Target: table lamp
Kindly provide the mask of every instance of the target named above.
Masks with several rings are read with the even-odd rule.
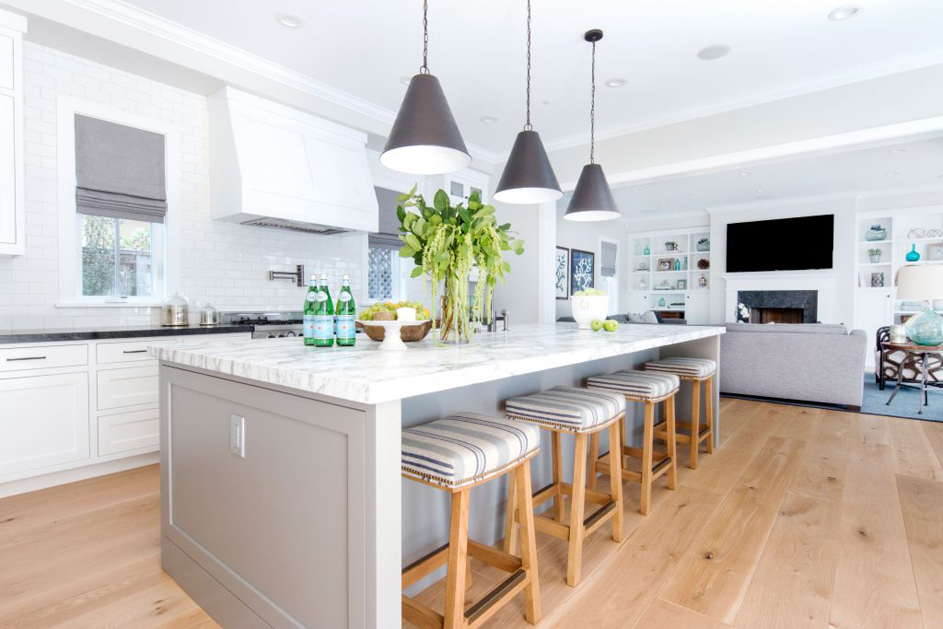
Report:
[[[926,264],[924,265],[908,265],[899,269],[897,280],[897,300],[923,300],[928,302],[926,310],[909,318],[905,325],[908,337],[916,344],[929,346],[943,344],[943,317],[932,309],[932,300],[943,299],[943,265]]]

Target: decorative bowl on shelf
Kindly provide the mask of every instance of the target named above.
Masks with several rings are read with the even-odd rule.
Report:
[[[881,241],[886,239],[887,235],[887,231],[881,224],[876,224],[872,225],[865,235],[865,239],[868,241]]]
[[[394,320],[380,321],[358,321],[357,324],[371,340],[381,342],[380,349],[406,349],[404,342],[417,342],[426,337],[431,330],[432,324],[431,320],[419,321],[398,321]],[[387,336],[387,330],[398,332],[398,334],[391,333]]]

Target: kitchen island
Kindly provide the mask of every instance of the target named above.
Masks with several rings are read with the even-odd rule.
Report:
[[[297,339],[203,342],[180,347],[152,347],[150,351],[161,361],[161,543],[163,568],[224,627],[401,627],[400,572],[405,560],[410,561],[447,542],[448,504],[443,493],[412,483],[400,484],[400,429],[462,410],[501,414],[504,400],[559,385],[582,384],[587,376],[635,367],[660,356],[695,356],[719,360],[719,337],[724,328],[693,326],[624,325],[615,333],[578,330],[574,324],[517,326],[509,332],[482,333],[469,345],[442,347],[427,339],[399,352],[377,351],[377,344],[362,338],[353,348],[307,348]],[[506,486],[504,478],[472,493],[470,536],[490,544],[501,537]],[[534,487],[544,486],[550,477],[548,436],[534,467]],[[679,414],[691,406],[684,387],[679,398]],[[716,441],[720,426],[715,380],[714,408]],[[639,418],[631,404],[627,416]]]

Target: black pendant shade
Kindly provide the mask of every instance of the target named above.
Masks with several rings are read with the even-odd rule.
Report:
[[[436,76],[421,73],[412,77],[380,159],[381,163],[392,170],[414,174],[430,175],[454,172],[467,167],[472,161],[440,84]]]
[[[575,221],[599,221],[615,219],[621,216],[601,166],[597,164],[588,164],[583,167],[572,197],[563,218]]]
[[[553,201],[562,197],[562,192],[538,133],[532,130],[525,130],[518,133],[494,196],[497,201],[515,204],[533,204]]]

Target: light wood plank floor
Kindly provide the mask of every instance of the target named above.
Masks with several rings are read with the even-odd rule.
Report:
[[[724,399],[722,446],[713,455],[702,455],[699,470],[679,469],[679,490],[669,493],[661,480],[653,495],[654,508],[648,517],[638,516],[638,485],[626,482],[626,536],[621,546],[611,542],[606,526],[586,540],[583,582],[575,589],[564,585],[566,545],[546,535],[538,537],[544,627],[856,627],[943,628],[943,424]],[[159,569],[158,472],[154,466],[0,500],[0,627],[213,627],[217,626]],[[476,561],[469,601],[482,594],[500,575]],[[517,600],[500,611],[489,627],[527,627]],[[419,597],[429,605],[442,605],[442,587],[434,585]]]

